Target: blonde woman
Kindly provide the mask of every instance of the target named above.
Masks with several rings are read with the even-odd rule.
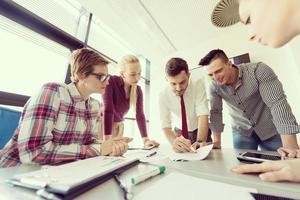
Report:
[[[131,106],[136,112],[136,119],[138,127],[140,131],[141,136],[143,140],[144,146],[159,146],[159,143],[154,140],[149,140],[147,132],[146,121],[143,108],[143,94],[140,86],[137,85],[140,79],[141,73],[141,68],[140,63],[137,57],[133,55],[126,55],[121,59],[120,63],[120,76],[111,76],[110,79],[109,84],[107,87],[103,96],[104,110],[104,134],[106,139],[112,137],[117,137],[123,135],[124,127],[124,116],[128,111]]]
[[[89,96],[93,93],[103,93],[105,88],[108,84],[109,77],[107,66],[108,62],[96,52],[85,48],[73,51],[71,62],[71,75],[72,83],[68,84],[52,83],[48,83],[43,86],[37,95],[31,97],[25,106],[18,126],[12,138],[0,153],[0,167],[11,167],[19,165],[23,163],[32,164],[59,164],[80,159],[84,159],[100,155],[119,156],[126,152],[130,138],[120,138],[106,141],[101,144],[97,139],[100,129],[100,103],[96,100]]]

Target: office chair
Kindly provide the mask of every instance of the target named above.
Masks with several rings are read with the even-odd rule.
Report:
[[[5,145],[11,138],[14,132],[17,127],[21,114],[21,112],[13,110],[8,108],[2,107],[0,105],[0,149],[2,149]]]

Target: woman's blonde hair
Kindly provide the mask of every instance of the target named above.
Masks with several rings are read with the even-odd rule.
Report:
[[[139,59],[136,56],[132,55],[127,55],[123,57],[122,58],[119,63],[121,72],[127,71],[126,70],[126,66],[127,64],[138,63],[140,65]],[[136,110],[137,96],[137,86],[131,86],[129,101],[130,101],[130,107]]]
[[[78,82],[79,80],[78,76],[81,75],[87,76],[92,73],[94,69],[93,67],[97,65],[101,65],[105,66],[109,64],[109,62],[105,59],[98,53],[97,52],[87,48],[83,48],[73,51],[72,53],[70,61],[71,71],[71,77],[70,77],[72,82]]]

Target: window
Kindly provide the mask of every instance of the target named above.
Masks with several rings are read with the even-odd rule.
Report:
[[[11,21],[4,17],[0,16],[0,37],[3,39],[1,43],[1,62],[0,69],[2,74],[0,81],[0,91],[2,91],[30,96],[39,90],[42,85],[47,82],[64,82],[66,72],[68,64],[68,56],[70,52],[68,49],[54,42]]]
[[[88,44],[96,49],[100,49],[103,54],[108,55],[113,59],[117,61],[119,61],[124,55],[129,54],[134,54],[128,44],[124,41],[106,25],[102,23],[101,22],[96,16],[93,16],[89,37]]]
[[[85,37],[88,24],[89,13],[84,9],[82,7],[77,1],[71,0],[53,0],[49,1],[41,0],[13,0],[18,4],[30,11],[57,27],[71,35],[83,41]]]
[[[75,0],[54,0],[50,1],[40,0],[12,0],[4,3],[13,6],[16,12],[7,9],[6,15],[0,17],[0,37],[2,38],[1,55],[1,63],[0,70],[5,75],[0,78],[0,93],[9,100],[1,102],[5,103],[16,99],[15,96],[22,96],[18,103],[13,103],[10,105],[20,105],[30,96],[36,93],[45,82],[64,82],[66,77],[70,50],[84,46],[90,14]],[[133,49],[118,35],[110,29],[93,15],[91,23],[87,46],[96,49],[108,58],[118,61],[123,56],[127,54],[134,54]],[[131,137],[140,138],[138,129],[135,120],[126,120],[125,133],[129,133]],[[119,75],[119,67],[113,62],[109,67],[110,74]],[[146,97],[145,88],[149,87],[143,78],[140,83],[144,96],[144,106]],[[144,63],[145,59],[141,57],[142,71],[142,76],[145,77],[146,71]],[[24,9],[26,9],[35,14],[29,13]],[[95,99],[101,99],[98,95]],[[22,7],[17,6],[14,4],[18,4]],[[9,19],[17,20],[16,22]],[[134,113],[133,118],[136,118]],[[7,92],[11,94],[5,94]]]

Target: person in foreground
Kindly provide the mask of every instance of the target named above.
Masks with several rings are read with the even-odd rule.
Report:
[[[251,32],[250,39],[260,42],[262,44],[277,48],[283,46],[295,37],[300,34],[300,0],[295,0],[239,0],[239,10],[235,11],[239,13],[241,22],[250,27]],[[232,168],[232,171],[238,173],[262,173],[258,176],[265,181],[285,181],[300,182],[300,154],[299,150],[280,148],[279,152],[283,157],[296,158],[292,160],[272,161],[259,164],[252,164],[242,165]]]
[[[109,84],[106,88],[103,96],[104,110],[104,133],[105,139],[119,137],[123,136],[124,128],[124,115],[128,112],[130,107],[133,108],[136,114],[136,119],[139,130],[145,147],[155,146],[156,148],[160,144],[154,140],[150,140],[148,137],[146,122],[143,105],[143,93],[141,87],[137,85],[140,79],[141,75],[141,68],[139,60],[136,56],[132,55],[126,55],[121,59],[120,64],[120,76],[110,76]]]
[[[296,135],[300,130],[295,117],[292,112],[288,102],[281,83],[271,68],[262,62],[254,63],[244,63],[237,65],[232,64],[225,52],[220,49],[214,49],[207,54],[204,58],[202,58],[199,64],[206,67],[207,73],[213,78],[209,85],[210,113],[210,127],[214,134],[220,135],[224,128],[223,119],[223,100],[228,106],[229,114],[232,119],[231,122],[234,148],[239,149],[252,149],[257,150],[258,147],[263,150],[268,151],[275,151],[281,147],[287,147],[293,149],[298,149],[298,145]]]
[[[45,164],[56,165],[80,159],[84,159],[101,155],[119,156],[126,152],[130,138],[119,138],[108,140],[102,143],[98,139],[101,128],[101,114],[100,103],[96,100],[89,96],[93,93],[98,93],[102,94],[108,83],[109,76],[107,65],[109,63],[96,52],[85,48],[76,50],[72,53],[71,66],[71,78],[72,82],[69,84],[49,83],[45,84],[37,94],[31,97],[24,107],[19,124],[12,138],[0,152],[0,167],[11,167],[23,164]]]

